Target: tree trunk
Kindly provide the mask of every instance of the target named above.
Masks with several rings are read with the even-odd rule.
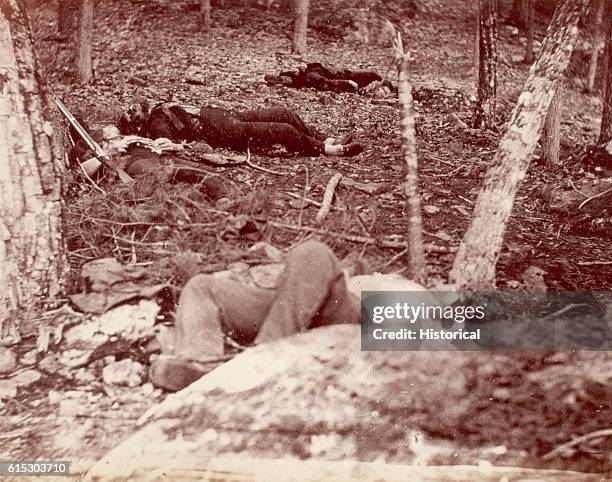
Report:
[[[211,4],[210,0],[201,0],[200,7],[201,16],[202,20],[202,28],[204,32],[209,32],[212,24],[211,19]]]
[[[80,83],[88,83],[93,76],[92,59],[92,43],[93,21],[93,0],[81,0],[79,14],[79,24],[77,50],[77,78]]]
[[[58,0],[58,28],[60,35],[64,38],[68,38],[71,33],[74,29],[76,25],[76,20],[78,8],[78,4],[76,0]]]
[[[478,99],[473,116],[472,122],[474,127],[484,129],[491,127],[495,122],[497,78],[497,0],[480,0],[479,23],[479,70]]]
[[[612,77],[611,73],[612,55],[612,21],[609,20],[612,13],[612,2],[608,1],[607,6],[606,18],[608,18],[606,33],[605,59],[606,65],[603,92],[603,108],[599,143],[604,144],[612,141]]]
[[[53,128],[45,112],[46,100],[44,86],[39,83],[40,75],[31,40],[31,33],[23,3],[16,0],[0,0],[0,57],[2,61],[0,80],[0,118],[5,119],[0,133],[0,324],[11,315],[12,310],[35,307],[40,299],[56,297],[62,291],[66,265],[61,234],[61,206],[59,169],[62,154],[53,139]]]
[[[597,67],[601,37],[602,35],[601,28],[603,12],[605,4],[604,5],[605,0],[596,0],[592,43],[593,42],[587,82],[587,92],[592,93],[594,89],[595,85]]]
[[[507,131],[501,141],[493,160],[493,166],[486,175],[483,188],[477,199],[471,223],[459,247],[450,276],[458,288],[477,289],[495,289],[495,267],[501,247],[506,226],[520,182],[524,178],[538,141],[540,132],[559,81],[568,64],[579,31],[578,23],[588,9],[589,0],[560,0],[548,30],[538,57],[532,66],[523,91],[512,113]]]
[[[559,164],[560,140],[560,92],[562,88],[560,84],[550,106],[545,122],[542,146],[542,157],[545,162],[552,164]]]
[[[612,22],[609,22],[606,30],[604,33],[604,45],[603,56],[601,64],[602,89],[602,100],[605,96],[606,86],[606,82],[608,78],[608,71],[609,57],[610,57],[609,53],[611,45],[610,38],[610,33],[607,31],[612,28]],[[612,15],[612,6],[610,2],[608,2],[609,11],[608,15]]]
[[[293,32],[292,53],[298,54],[302,54],[306,51],[307,41],[308,10],[309,6],[309,0],[293,0],[294,25]]]
[[[418,160],[416,146],[415,123],[415,116],[412,93],[412,88],[408,76],[408,57],[404,55],[399,64],[398,100],[400,107],[400,116],[402,151],[406,167],[405,188],[408,216],[408,262],[410,279],[423,284],[426,277],[426,269],[422,233],[422,224],[421,205],[418,178]]]
[[[527,40],[525,58],[525,63],[531,64],[533,61],[534,28],[535,26],[535,9],[534,0],[525,0],[526,4],[526,28]]]

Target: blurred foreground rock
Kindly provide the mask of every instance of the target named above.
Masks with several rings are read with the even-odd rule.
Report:
[[[536,471],[508,472],[506,468],[450,467],[389,468],[389,464],[406,463],[435,464],[446,463],[437,457],[443,449],[427,451],[420,433],[443,434],[448,439],[465,435],[476,406],[472,380],[477,377],[478,366],[498,355],[480,353],[426,352],[385,353],[360,351],[360,327],[341,325],[313,330],[278,342],[249,349],[144,414],[139,421],[143,428],[111,451],[90,470],[88,480],[138,480],[146,474],[146,480],[266,480],[375,480],[431,480],[501,480],[499,476],[516,476],[539,479]],[[336,465],[319,465],[333,471],[306,478],[306,470],[320,470],[298,459],[345,461]],[[560,475],[553,480],[597,480],[574,474],[567,477]],[[255,459],[284,459],[288,457],[296,460],[259,463]],[[357,460],[376,463],[361,465]],[[225,459],[237,455],[241,459]]]

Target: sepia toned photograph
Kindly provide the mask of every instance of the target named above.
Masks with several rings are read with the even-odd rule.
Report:
[[[612,0],[0,0],[0,481],[415,482],[612,482]]]

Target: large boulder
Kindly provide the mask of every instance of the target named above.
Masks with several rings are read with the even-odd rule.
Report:
[[[483,457],[497,464],[528,465],[526,447],[537,447],[543,437],[554,437],[554,446],[574,435],[573,415],[583,417],[592,401],[580,394],[605,389],[612,379],[612,361],[603,354],[583,354],[569,366],[575,372],[553,388],[531,380],[529,372],[545,375],[547,365],[537,362],[543,355],[475,353],[471,352],[365,352],[360,350],[360,326],[339,325],[317,329],[247,350],[145,413],[138,422],[140,429],[94,465],[88,474],[89,480],[182,480],[253,481],[392,480],[489,481],[531,479],[551,480],[552,474],[544,475],[522,469],[512,473],[494,466],[409,469],[410,477],[395,477],[406,472],[393,464],[445,465],[455,463],[476,463]],[[303,472],[317,467],[304,461],[323,461],[318,468],[332,472],[306,478]],[[576,474],[554,475],[554,480],[599,480]],[[469,447],[483,449],[476,458],[465,456]],[[558,394],[569,390],[577,396],[560,398]]]

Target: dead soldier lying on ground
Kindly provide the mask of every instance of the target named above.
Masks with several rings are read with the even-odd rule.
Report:
[[[151,107],[145,100],[133,104],[120,116],[118,126],[122,134],[134,134],[154,139],[164,137],[176,142],[202,140],[214,148],[226,148],[243,152],[250,148],[269,148],[275,145],[281,145],[288,151],[310,156],[328,155],[333,156],[353,156],[363,152],[362,144],[351,142],[350,137],[334,138],[326,138],[304,123],[296,113],[284,107],[278,107],[236,112],[214,107],[204,107],[200,109],[171,102],[162,102]]]
[[[151,364],[150,379],[154,385],[169,390],[180,390],[207,372],[197,362],[223,356],[227,348],[266,343],[314,328],[336,324],[359,323],[361,315],[359,293],[363,290],[394,290],[424,291],[425,288],[398,275],[368,275],[346,278],[340,262],[327,246],[317,241],[307,241],[289,251],[275,289],[266,289],[207,274],[196,275],[185,286],[179,299],[175,328],[159,334],[158,339],[162,354]]]
[[[174,143],[164,138],[153,140],[135,135],[127,136],[121,135],[117,127],[109,125],[101,129],[90,130],[85,127],[94,141],[102,145],[102,149],[113,158],[113,165],[121,169],[133,178],[152,173],[168,182],[200,183],[202,192],[213,201],[228,195],[228,185],[216,174],[207,171],[200,162],[189,160],[194,158],[216,165],[229,165],[242,162],[241,159],[215,154],[212,149],[204,143],[199,143],[187,151],[183,145]],[[91,150],[83,139],[79,139],[76,134],[71,132],[72,137],[78,139],[71,151],[69,157],[72,163],[78,163],[88,176],[93,177],[98,176],[103,165]]]

